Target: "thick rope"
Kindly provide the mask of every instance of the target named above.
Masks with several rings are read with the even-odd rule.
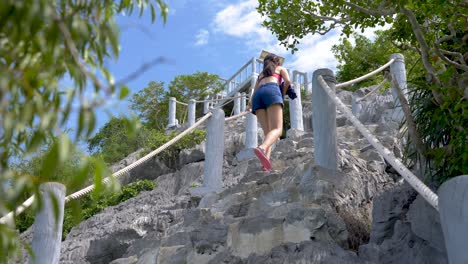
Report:
[[[187,105],[189,104],[185,103],[175,100],[176,103],[186,106],[189,106]]]
[[[112,177],[117,178],[123,175],[129,171],[143,163],[166,149],[179,140],[184,136],[191,132],[197,127],[207,120],[212,114],[212,112],[209,112],[192,126],[188,128],[184,131],[157,149],[151,152],[130,165],[120,170],[108,177],[103,180],[103,183],[108,183]],[[65,203],[71,200],[76,199],[90,192],[94,189],[95,185],[91,185],[87,187],[70,195],[65,198]]]
[[[365,75],[355,79],[342,83],[336,85],[336,88],[341,88],[357,83],[370,77],[382,71],[389,66],[396,60],[394,59],[392,59],[384,65],[377,69]]]
[[[382,82],[377,85],[377,87],[376,87],[370,92],[363,97],[356,100],[356,102],[360,102],[364,100],[369,97],[369,96],[373,94],[379,89],[380,89],[387,80],[385,78]]]
[[[184,136],[191,132],[197,127],[207,120],[213,113],[209,112],[192,126],[169,141],[155,150],[146,155],[130,165],[107,177],[101,182],[105,183],[109,183],[111,177],[117,178],[123,175],[129,171],[143,163],[166,149],[179,140]],[[13,212],[10,212],[6,215],[0,218],[0,224],[5,224],[13,218],[13,215],[19,215],[32,205],[35,199],[34,195],[29,198]],[[65,203],[83,196],[91,192],[95,187],[95,185],[91,185],[81,190],[76,192],[65,197]]]
[[[225,121],[229,121],[235,119],[239,117],[241,117],[251,112],[249,111],[245,111],[241,113],[240,114],[225,118]]]
[[[438,210],[438,196],[433,192],[410,171],[404,166],[404,164],[393,155],[392,152],[382,145],[375,136],[370,133],[363,125],[351,112],[332,91],[328,85],[325,81],[322,76],[318,76],[318,80],[325,91],[328,95],[334,102],[337,107],[353,124],[360,132],[370,143],[400,174],[423,198],[437,210]]]
[[[245,96],[241,95],[240,96],[228,97],[220,98],[216,99],[202,100],[197,100],[194,102],[198,103],[211,102],[215,102],[225,100],[240,98],[244,97],[248,98],[248,96],[244,95]]]
[[[14,215],[18,215],[22,213],[23,212],[34,203],[35,199],[35,195],[34,195],[30,197],[21,205],[13,212],[10,212],[1,218],[0,219],[0,224],[5,224],[12,221]]]

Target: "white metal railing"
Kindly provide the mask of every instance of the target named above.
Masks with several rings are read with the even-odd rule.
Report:
[[[236,73],[232,75],[232,77],[228,79],[224,85],[223,93],[224,92],[226,96],[231,96],[238,92],[238,90],[248,82],[254,74],[259,74],[261,67],[258,67],[264,62],[257,58],[252,58],[239,69]]]

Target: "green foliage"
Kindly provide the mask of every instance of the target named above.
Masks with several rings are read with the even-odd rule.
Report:
[[[75,175],[82,173],[83,167],[82,165],[86,165],[89,170],[85,176],[81,183],[88,182],[94,172],[95,165],[93,160],[79,150],[71,146],[68,150],[68,159],[58,164],[54,170],[50,170],[48,174],[44,171],[50,166],[47,159],[50,157],[51,149],[57,144],[58,138],[53,138],[46,146],[30,157],[22,157],[10,166],[20,175],[29,175],[35,183],[52,182],[59,182],[63,184],[67,187],[68,192],[74,191],[83,186],[80,184],[75,184],[77,180]],[[27,194],[24,198],[25,199],[29,198],[29,194]]]
[[[309,33],[324,35],[337,26],[342,26],[342,31],[348,36],[356,30],[363,30],[368,27],[383,26],[389,17],[387,16],[371,16],[350,7],[352,5],[360,5],[370,9],[378,8],[382,1],[377,1],[361,0],[350,3],[347,1],[336,0],[320,1],[293,1],[259,0],[259,6],[257,9],[260,14],[268,18],[262,23],[278,36],[277,37],[281,44],[290,49],[294,52],[301,39]],[[332,20],[327,18],[336,18],[337,21],[343,21],[340,23]]]
[[[131,105],[131,109],[137,111],[140,118],[146,127],[160,130],[164,129],[167,125],[168,109],[168,100],[164,86],[164,82],[157,82],[151,81],[148,86],[133,95],[134,96],[130,99]]]
[[[212,74],[205,72],[197,72],[190,75],[178,75],[170,82],[169,86],[168,97],[174,97],[178,100],[186,102],[190,99],[195,99],[200,100],[209,95],[219,93],[222,89],[222,83],[218,75]]]
[[[147,133],[147,130],[139,125],[132,125],[133,122],[123,117],[118,118],[116,117],[112,117],[93,137],[88,140],[88,150],[95,155],[103,159],[106,163],[111,164],[124,158],[129,154],[134,152],[144,146],[140,139]]]
[[[427,157],[430,162],[426,166],[430,177],[435,181],[441,183],[450,178],[468,174],[468,133],[466,129],[468,122],[468,103],[465,99],[460,101],[463,91],[457,87],[445,87],[439,91],[445,96],[446,100],[442,106],[438,106],[431,98],[431,89],[440,89],[436,87],[427,87],[427,84],[419,79],[413,81],[410,85],[412,108],[419,131],[424,137],[424,141],[427,151]]]
[[[96,156],[103,159],[108,165],[119,161],[139,149],[143,149],[141,155],[145,155],[166,143],[177,135],[175,132],[167,136],[164,131],[146,128],[140,126],[132,133],[128,133],[128,126],[126,125],[128,121],[124,118],[116,118],[114,117],[100,129],[96,135],[88,141],[88,149]],[[182,138],[163,152],[158,155],[160,159],[166,161],[170,164],[177,160],[180,150],[192,147],[202,142],[206,135],[205,131],[199,130],[195,130],[190,134]]]
[[[183,137],[178,141],[172,145],[163,152],[159,154],[158,158],[165,162],[168,166],[175,167],[177,166],[178,157],[181,150],[191,148],[201,143],[206,137],[206,132],[203,130],[194,130],[193,132]],[[143,141],[145,145],[145,150],[142,154],[148,153],[153,150],[161,146],[179,134],[174,132],[169,135],[165,135],[162,131],[150,130],[147,136]]]
[[[124,12],[130,16],[134,11],[141,16],[146,8],[151,11],[153,22],[156,17],[156,8],[160,8],[160,15],[165,22],[168,10],[164,1],[135,0],[105,1],[26,0],[22,1],[5,0],[0,3],[0,90],[0,216],[19,206],[22,201],[17,197],[24,197],[26,193],[39,194],[37,190],[38,186],[31,175],[16,173],[11,167],[12,157],[30,155],[43,147],[51,134],[60,135],[62,126],[68,122],[71,112],[78,112],[76,138],[73,142],[66,136],[60,136],[58,141],[51,147],[45,158],[41,177],[48,178],[55,173],[60,165],[69,159],[69,150],[78,138],[85,138],[91,134],[95,126],[95,110],[124,85],[116,82],[105,66],[105,60],[117,58],[119,51],[119,30],[114,16]],[[10,251],[18,244],[15,237],[2,225],[0,229],[0,262],[5,262],[8,254],[14,254]],[[69,79],[72,87],[65,87],[58,82],[65,78]],[[90,88],[94,89],[95,97],[86,98]],[[120,94],[123,98],[126,92],[124,87]],[[4,190],[7,185],[10,191]]]
[[[165,129],[168,123],[168,102],[170,97],[175,97],[178,101],[186,103],[191,99],[200,100],[211,94],[220,92],[222,89],[222,83],[218,75],[212,74],[205,72],[197,72],[190,75],[177,75],[169,84],[166,92],[163,82],[157,82],[151,81],[148,86],[133,95],[130,101],[132,110],[136,110],[146,127],[153,129],[161,130]],[[186,118],[187,112],[187,107],[178,104],[176,108],[176,117],[182,124]],[[201,117],[203,109],[203,104],[197,104],[197,115]]]
[[[387,63],[391,54],[402,52],[405,58],[405,63],[410,67],[416,63],[418,54],[411,50],[402,51],[392,44],[391,39],[388,38],[390,31],[377,31],[375,40],[372,41],[364,36],[359,34],[353,34],[355,41],[354,45],[346,38],[341,38],[339,44],[333,45],[332,50],[339,63],[337,67],[338,71],[336,75],[337,81],[339,83],[354,79],[364,75],[374,70]],[[379,74],[350,87],[344,88],[349,90],[354,91],[362,87],[368,87],[380,83],[384,78],[383,74]]]

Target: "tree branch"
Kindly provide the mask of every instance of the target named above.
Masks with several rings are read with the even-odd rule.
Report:
[[[378,10],[365,8],[356,4],[349,2],[344,2],[344,4],[360,12],[364,13],[368,15],[377,17],[384,16],[389,16],[395,14],[396,12],[394,8],[384,9],[380,9]]]
[[[462,54],[457,52],[452,52],[440,49],[437,46],[435,49],[435,52],[442,60],[458,69],[468,72],[468,67],[464,59]],[[458,57],[461,63],[461,64],[454,62],[456,61],[451,60],[444,55],[445,54],[451,55],[457,57]]]
[[[338,18],[326,16],[322,16],[314,13],[314,12],[311,11],[303,5],[305,3],[301,2],[300,5],[302,9],[302,11],[309,15],[313,17],[321,20],[325,22],[327,21],[331,21],[335,23],[332,25],[338,24],[342,24],[351,20],[349,17],[342,19],[343,18]]]
[[[398,98],[400,102],[404,113],[408,128],[408,132],[413,140],[413,143],[421,159],[421,168],[425,167],[426,159],[426,151],[421,137],[419,133],[415,122],[408,102],[405,97],[399,84],[396,80],[392,74],[392,82],[397,93]]]
[[[464,8],[468,8],[468,1],[466,1],[459,3],[458,6]]]
[[[429,75],[431,79],[429,81],[440,87],[441,83],[437,76],[436,70],[429,60],[429,47],[425,39],[424,35],[420,26],[416,18],[416,17],[412,11],[406,8],[402,8],[401,11],[408,19],[411,25],[414,34],[420,46],[421,52],[421,56],[423,64]],[[436,101],[440,105],[443,101],[442,96],[434,89],[432,89],[432,93]]]

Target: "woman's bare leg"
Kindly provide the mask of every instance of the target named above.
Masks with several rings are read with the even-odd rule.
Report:
[[[264,151],[268,158],[270,158],[271,150],[272,145],[278,140],[282,133],[283,125],[283,115],[282,108],[280,104],[274,104],[267,108],[265,116],[267,120],[268,131],[265,135],[265,138],[263,142],[259,147]],[[261,123],[261,124],[263,128],[263,124]],[[258,115],[257,113],[257,117],[259,117]]]
[[[257,109],[255,113],[264,133],[264,138],[266,138],[266,137],[269,132],[269,125],[267,113],[266,109]],[[259,146],[264,152],[266,154],[268,150],[268,149],[265,148],[261,146]]]

